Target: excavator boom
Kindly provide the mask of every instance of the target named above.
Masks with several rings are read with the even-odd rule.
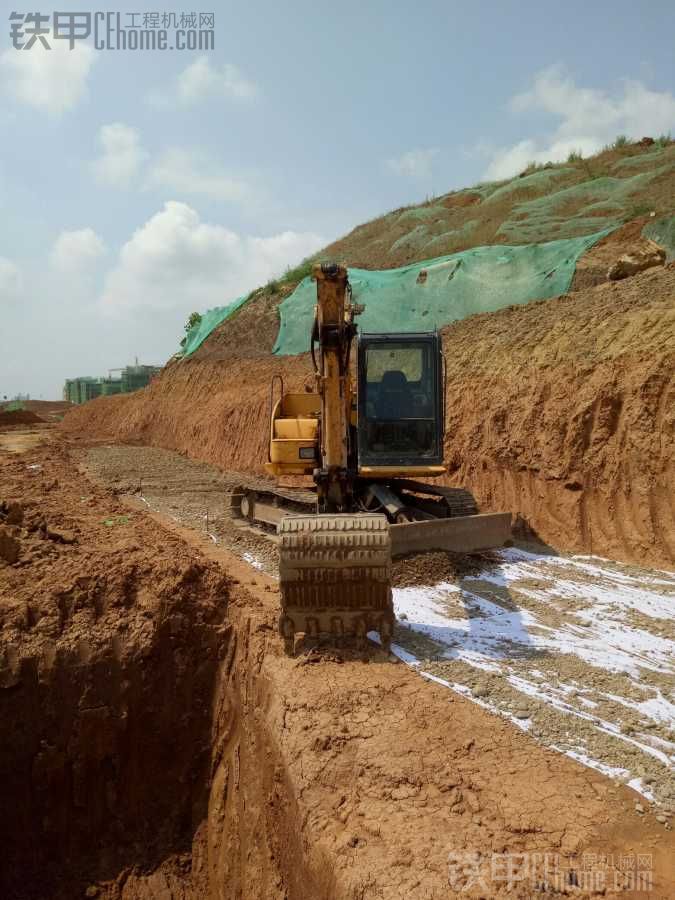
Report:
[[[312,344],[318,341],[319,353],[314,352],[317,388],[321,401],[319,436],[320,466],[314,472],[319,513],[315,515],[287,515],[278,525],[280,562],[279,567],[282,609],[280,627],[287,651],[292,652],[296,630],[312,637],[328,632],[337,639],[351,634],[361,645],[370,630],[379,632],[384,649],[389,651],[394,621],[391,584],[391,543],[387,519],[383,514],[353,514],[355,472],[349,468],[352,395],[350,375],[350,350],[355,331],[346,270],[340,266],[315,266],[313,274],[317,282],[317,303]]]

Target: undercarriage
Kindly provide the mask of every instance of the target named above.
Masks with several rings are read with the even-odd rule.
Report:
[[[355,484],[353,511],[318,514],[317,494],[312,490],[242,483],[228,495],[227,506],[230,516],[244,527],[260,529],[279,544],[282,605],[279,627],[287,652],[292,653],[296,632],[315,638],[326,632],[336,639],[351,637],[362,646],[369,631],[378,632],[384,650],[389,650],[394,621],[391,599],[391,558],[435,549],[463,553],[505,545],[511,536],[511,518],[509,513],[480,514],[472,494],[465,489],[444,487],[404,478],[392,482],[359,480]]]

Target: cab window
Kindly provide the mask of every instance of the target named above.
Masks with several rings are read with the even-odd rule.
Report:
[[[385,456],[412,454],[423,455],[435,452],[434,392],[432,350],[428,343],[417,345],[408,343],[388,343],[372,344],[366,348],[364,377],[361,383],[366,395],[364,403],[367,421],[365,433],[367,453]]]

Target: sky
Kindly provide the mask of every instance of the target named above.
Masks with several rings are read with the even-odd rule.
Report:
[[[17,8],[2,1],[0,14],[0,398],[28,392],[33,398],[59,399],[65,378],[99,374],[135,362],[162,364],[176,351],[188,313],[225,304],[276,276],[357,225],[396,207],[481,181],[509,178],[532,161],[562,160],[574,149],[590,155],[621,134],[637,139],[675,131],[675,5],[671,2],[510,2],[423,0],[405,5],[368,0],[223,3],[200,10],[215,15],[213,50],[104,50],[87,40],[54,40],[17,51],[11,44],[9,15]],[[126,14],[156,11],[139,4],[119,7],[123,26],[132,23]],[[95,12],[100,8],[69,0],[67,11]],[[183,6],[165,1],[159,12],[183,13]],[[38,7],[51,20],[54,7]]]

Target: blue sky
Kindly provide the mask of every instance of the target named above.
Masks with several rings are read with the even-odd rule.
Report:
[[[89,44],[17,51],[9,44],[9,6],[0,7],[0,396],[28,390],[32,396],[57,397],[65,377],[101,373],[134,360],[162,363],[176,347],[186,315],[193,309],[223,304],[258,285],[358,224],[392,208],[488,178],[510,177],[532,160],[564,159],[572,148],[591,153],[622,132],[637,138],[675,130],[675,8],[672,3],[463,3],[422,2],[403,6],[378,2],[329,4],[304,2],[229,4],[216,9],[214,51],[97,51]],[[97,10],[90,5],[71,1],[68,10]],[[164,3],[161,11],[183,11],[179,4]]]

